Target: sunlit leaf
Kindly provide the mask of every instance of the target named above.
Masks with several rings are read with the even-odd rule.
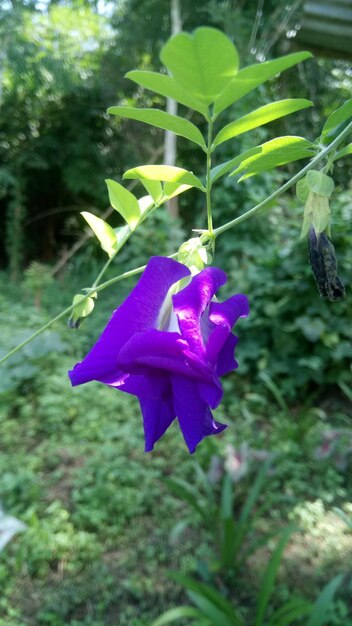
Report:
[[[197,144],[203,148],[205,148],[204,138],[198,128],[191,122],[178,116],[170,114],[160,110],[154,109],[138,109],[131,107],[123,107],[117,106],[108,108],[108,113],[118,116],[142,122],[166,130],[170,131],[191,141]]]
[[[198,99],[207,104],[211,104],[236,74],[239,62],[237,50],[228,38],[221,31],[207,27],[201,27],[196,29],[192,35],[182,32],[172,37],[162,49],[160,57],[163,63],[181,86],[194,98]]]
[[[93,231],[100,243],[103,250],[107,253],[110,258],[115,252],[117,241],[115,232],[112,227],[108,224],[102,219],[94,215],[89,212],[81,212],[81,214],[88,224]]]
[[[169,610],[164,613],[150,625],[152,626],[164,626],[167,624],[183,619],[183,620],[189,618],[200,619],[202,618],[202,614],[199,609],[189,606],[180,606]]]
[[[192,188],[192,185],[186,184],[182,184],[170,182],[165,182],[164,185],[164,193],[167,198],[170,199]]]
[[[125,172],[123,179],[153,180],[189,185],[189,186],[198,188],[205,192],[205,189],[200,180],[192,173],[182,168],[165,165],[146,165],[142,166],[136,167]]]
[[[126,77],[145,88],[153,91],[167,98],[171,98],[184,105],[201,113],[206,117],[208,117],[208,107],[202,102],[193,97],[172,77],[165,74],[160,74],[156,72],[138,70],[134,70],[127,73]]]
[[[349,144],[337,152],[334,158],[334,162],[335,161],[351,154],[352,154],[352,143]]]
[[[253,155],[261,153],[262,148],[259,146],[249,150],[226,162],[220,164],[211,169],[210,176],[212,183],[221,177],[234,168],[235,168],[241,164],[241,162]]]
[[[343,105],[331,114],[327,119],[323,127],[321,135],[323,139],[328,139],[327,135],[333,131],[338,126],[349,119],[352,115],[352,99],[346,101]]]
[[[120,184],[113,180],[107,178],[106,183],[108,188],[109,198],[111,205],[126,221],[131,229],[134,230],[138,223],[140,218],[140,209],[136,197],[129,191]]]
[[[220,130],[214,141],[213,145],[216,146],[236,136],[240,135],[253,129],[290,114],[305,108],[312,106],[313,102],[303,99],[286,99],[265,105],[229,124]]]
[[[216,100],[214,107],[214,113],[217,115],[245,95],[277,74],[291,67],[312,56],[311,52],[300,52],[287,55],[274,60],[246,67],[239,71],[237,75],[226,87]]]
[[[264,143],[260,147],[262,151],[258,154],[251,155],[243,159],[241,163],[230,175],[231,176],[244,172],[240,180],[243,180],[251,176],[300,159],[310,157],[314,154],[313,149],[313,145],[307,140],[301,137],[291,136],[282,136]]]
[[[309,190],[313,192],[322,196],[330,197],[333,192],[334,188],[334,183],[333,179],[329,176],[320,171],[314,170],[310,170],[307,174],[306,179]]]
[[[145,188],[155,202],[158,202],[161,198],[163,194],[163,190],[160,181],[156,180],[151,180],[143,179],[142,183]]]
[[[154,206],[155,206],[155,203],[151,195],[147,195],[140,198],[139,197],[138,203],[140,208],[141,214],[142,216],[147,211]]]

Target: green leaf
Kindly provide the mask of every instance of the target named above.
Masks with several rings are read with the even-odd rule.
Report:
[[[191,187],[195,187],[205,191],[205,189],[200,180],[192,173],[182,168],[165,165],[147,165],[143,166],[139,166],[126,171],[123,177],[124,179],[153,180],[157,180],[171,183],[175,183],[188,185]]]
[[[126,77],[145,88],[153,91],[167,98],[171,98],[184,105],[199,112],[208,118],[208,107],[203,103],[190,95],[173,77],[155,72],[138,70],[127,72]]]
[[[292,533],[298,530],[293,526],[288,526],[283,532],[281,538],[278,543],[264,572],[260,588],[256,614],[255,625],[253,626],[262,626],[266,610],[272,594],[273,593],[275,580],[278,573],[284,551],[289,540],[290,540]]]
[[[214,105],[214,113],[217,115],[245,95],[277,74],[291,67],[312,56],[311,52],[300,52],[287,55],[274,60],[249,66],[239,71],[237,75],[227,86],[217,99]]]
[[[293,598],[287,602],[282,606],[271,616],[268,626],[287,626],[293,622],[311,613],[312,607],[312,603],[308,601],[301,598]]]
[[[202,619],[202,613],[197,609],[193,607],[189,606],[181,606],[169,610],[164,613],[150,625],[152,626],[163,626],[170,623],[182,619],[189,618]]]
[[[330,197],[333,192],[334,188],[334,183],[333,179],[329,176],[320,171],[314,170],[309,170],[306,176],[306,180],[309,190],[313,192],[322,196]]]
[[[81,212],[81,214],[86,221],[87,222],[99,241],[103,250],[107,253],[109,257],[113,256],[116,250],[117,240],[116,234],[112,227],[109,226],[105,221],[89,212]]]
[[[352,154],[352,143],[349,144],[337,152],[334,158],[334,162],[335,161],[351,154]]]
[[[118,247],[120,248],[127,238],[131,231],[130,227],[126,224],[126,225],[115,228],[114,231],[116,235],[117,243]]]
[[[165,182],[164,185],[164,194],[167,199],[170,199],[190,189],[193,185],[186,184],[182,184],[170,182]]]
[[[207,617],[212,618],[208,613],[208,610],[217,609],[216,617],[221,618],[219,622],[215,619],[215,624],[223,625],[229,623],[233,626],[241,623],[236,615],[232,604],[225,599],[218,591],[209,585],[199,582],[192,578],[178,572],[170,573],[171,578],[180,584],[185,587],[193,601],[203,612]],[[225,619],[225,615],[231,622],[223,622],[222,619]]]
[[[262,172],[267,171],[275,167],[304,158],[311,157],[313,153],[313,145],[307,140],[301,137],[289,136],[282,136],[261,144],[259,153],[247,156],[244,154],[240,164],[230,175],[231,176],[244,172],[240,180],[242,180]]]
[[[183,32],[175,35],[163,47],[160,56],[161,60],[179,84],[194,98],[198,99],[208,105],[212,103],[228,84],[238,71],[239,60],[237,50],[231,42],[221,31],[207,27],[201,27],[196,29],[192,35]]]
[[[161,198],[163,194],[163,190],[160,181],[143,179],[142,183],[145,188],[155,202],[158,202]]]
[[[110,179],[106,179],[106,183],[108,188],[109,198],[111,205],[125,220],[133,231],[135,229],[139,221],[141,214],[140,208],[137,200],[135,196],[121,185],[115,181]]]
[[[275,102],[259,108],[231,123],[221,129],[215,138],[213,145],[214,147],[236,136],[240,135],[253,129],[290,114],[308,107],[312,106],[313,102],[303,99],[287,99]]]
[[[337,589],[341,583],[343,578],[342,573],[332,579],[324,588],[314,605],[310,618],[306,625],[307,626],[322,626],[327,623],[328,619],[330,618],[329,614],[329,610],[331,607]]]
[[[126,107],[116,106],[108,108],[108,113],[111,114],[146,123],[159,128],[170,131],[195,143],[205,149],[206,148],[203,136],[197,127],[191,122],[178,116],[170,114],[160,110],[154,109],[138,109],[131,107]]]
[[[201,500],[200,495],[197,489],[183,480],[178,478],[171,478],[164,481],[168,488],[181,499],[186,502],[195,510],[200,514],[203,519],[205,519],[207,515],[207,510],[202,499]]]
[[[346,101],[343,105],[331,114],[330,114],[325,123],[322,130],[321,137],[324,138],[330,133],[338,126],[347,120],[352,116],[352,99]]]
[[[141,215],[144,215],[148,210],[154,206],[155,206],[155,203],[151,195],[147,195],[138,199],[139,208],[140,208]]]
[[[210,174],[210,178],[212,183],[214,182],[231,170],[241,164],[242,161],[254,155],[261,153],[261,147],[259,146],[249,150],[226,162],[220,164],[211,169]]]

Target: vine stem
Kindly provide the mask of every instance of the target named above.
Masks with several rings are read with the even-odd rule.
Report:
[[[212,147],[211,149],[212,141],[213,121],[214,120],[210,119],[208,127],[208,137],[206,155],[206,200],[207,212],[208,232],[210,237],[213,237],[212,206],[211,203],[211,189],[212,185],[210,171],[211,173],[211,159]]]
[[[245,213],[217,228],[213,231],[213,235],[217,236],[225,232],[229,229],[246,220],[258,213],[269,203],[278,197],[297,182],[310,170],[314,168],[314,166],[334,150],[348,135],[352,130],[352,121],[346,127],[331,144],[318,153],[310,162],[288,181],[285,183],[260,203]]]
[[[292,186],[319,162],[334,150],[348,135],[352,130],[352,120],[331,144],[322,150],[311,160],[309,164],[302,169],[294,176],[277,190],[260,203],[242,215],[214,230],[212,228],[211,205],[210,191],[211,191],[210,171],[211,163],[211,143],[212,123],[210,120],[209,125],[207,155],[207,202],[208,224],[208,232],[202,231],[202,235],[208,235],[213,238],[219,235],[256,214],[262,209],[271,201],[279,196]],[[75,305],[71,305],[64,310],[13,349],[0,359],[0,365],[17,352],[58,321],[72,312]],[[110,286],[126,278],[132,277],[143,272],[146,266],[144,265],[121,274],[99,285],[87,289],[81,301],[87,298],[93,293],[97,293]],[[96,285],[103,272],[100,273],[94,284]],[[168,257],[173,258],[177,257],[177,252]],[[105,270],[109,263],[107,263],[103,269]]]
[[[25,340],[19,344],[0,359],[0,365],[17,352],[28,344],[38,336],[53,325],[56,322],[70,314],[76,306],[72,304],[36,331]],[[81,302],[90,297],[92,293],[97,293],[112,285],[124,279],[132,277],[143,272],[147,265],[144,265],[121,274],[97,286],[86,289],[86,292],[83,296]],[[176,253],[169,256],[169,258],[176,258],[178,253]]]

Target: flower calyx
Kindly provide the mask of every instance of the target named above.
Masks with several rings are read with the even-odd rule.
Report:
[[[192,275],[195,275],[204,269],[205,266],[211,264],[212,260],[212,255],[209,249],[209,245],[202,242],[201,238],[197,237],[194,237],[182,244],[179,249],[177,258],[179,262],[187,266],[190,270]]]
[[[320,171],[314,170],[310,170],[307,174],[305,178],[298,182],[296,189],[298,199],[305,203],[305,205],[301,235],[301,239],[307,236],[312,226],[315,232],[319,234],[325,231],[330,235],[330,209],[329,200],[334,188],[334,182],[332,178]]]

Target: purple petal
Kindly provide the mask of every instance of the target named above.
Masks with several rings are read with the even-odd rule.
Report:
[[[72,385],[78,385],[94,379],[105,383],[107,378],[115,378],[117,369],[116,360],[121,347],[136,333],[145,331],[156,326],[161,307],[170,288],[177,281],[189,275],[189,270],[183,265],[171,259],[160,257],[152,257],[137,284],[126,299],[113,314],[105,329],[97,342],[82,362],[77,364],[69,373]]]
[[[234,357],[234,352],[238,341],[238,337],[232,334],[229,334],[218,355],[216,369],[216,374],[220,377],[238,368],[238,364]]]
[[[249,311],[249,306],[247,297],[241,294],[237,294],[221,303],[215,302],[211,302],[209,309],[209,319],[214,325],[214,329],[209,336],[206,351],[206,357],[209,362],[215,364],[219,354],[227,339],[231,332],[233,326],[239,317],[244,317],[248,315]]]
[[[145,452],[149,452],[153,449],[154,445],[162,436],[176,417],[174,410],[172,398],[172,389],[169,377],[155,377],[153,381],[149,378],[148,382],[150,386],[154,386],[150,391],[149,395],[145,396],[143,392],[139,399],[143,417],[144,430],[145,438]]]
[[[190,453],[194,452],[197,446],[203,438],[209,435],[217,434],[226,428],[226,425],[214,421],[212,414],[207,404],[202,398],[196,382],[179,375],[172,375],[172,381],[174,397],[174,404],[175,412],[178,418],[181,430]]]
[[[117,367],[123,371],[136,374],[146,374],[153,370],[163,372],[172,372],[182,374],[188,377],[206,381],[212,380],[213,374],[209,367],[196,355],[190,352],[187,344],[178,333],[166,332],[153,329],[143,333],[136,333],[126,344],[120,351],[116,360]]]
[[[190,284],[173,296],[173,309],[177,316],[182,337],[187,341],[192,352],[203,355],[205,350],[201,326],[201,317],[204,313],[211,300],[220,286],[226,282],[226,275],[222,270],[212,267],[208,267],[195,276],[193,278]]]

